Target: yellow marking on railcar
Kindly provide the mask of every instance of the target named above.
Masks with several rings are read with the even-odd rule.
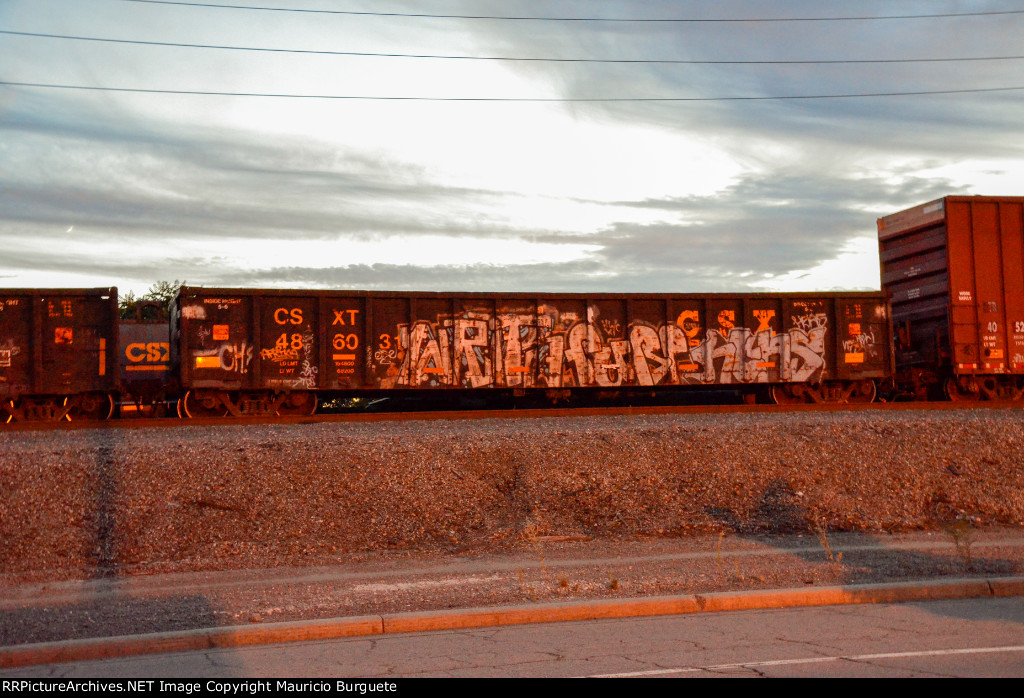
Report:
[[[197,356],[195,359],[196,368],[209,368],[214,369],[221,368],[221,362],[219,356]]]

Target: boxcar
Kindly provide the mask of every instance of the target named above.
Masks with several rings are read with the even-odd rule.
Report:
[[[776,401],[872,401],[876,381],[892,374],[891,327],[886,298],[878,293],[739,295],[407,293],[231,289],[184,287],[171,306],[171,369],[179,376],[184,393],[179,410],[183,416],[226,414],[306,414],[315,411],[318,398],[400,391],[506,391],[515,396],[540,391],[556,397],[575,390],[682,389],[726,385],[747,394],[768,394]]]
[[[0,421],[19,419],[58,420],[79,417],[94,419],[109,417],[113,412],[117,378],[117,288],[99,289],[0,289]]]
[[[878,219],[882,288],[891,296],[895,338],[895,356],[898,380],[919,396],[935,397],[943,390],[952,399],[1023,399],[1024,390],[1024,197],[950,196]]]

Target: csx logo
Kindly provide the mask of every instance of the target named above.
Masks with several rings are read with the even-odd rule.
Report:
[[[133,343],[128,345],[125,349],[125,355],[128,360],[133,363],[147,362],[152,363],[169,362],[169,343],[162,343],[152,342],[150,343]]]

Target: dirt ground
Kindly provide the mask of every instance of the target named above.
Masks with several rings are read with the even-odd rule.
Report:
[[[956,576],[1021,575],[1024,527],[1024,420],[1019,409],[940,410],[663,415],[438,421],[0,432],[0,644],[256,622],[544,601],[890,581]]]

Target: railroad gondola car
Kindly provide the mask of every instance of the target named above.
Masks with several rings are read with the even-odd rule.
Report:
[[[137,303],[131,316],[122,318],[119,324],[119,415],[124,416],[159,417],[167,416],[175,411],[178,393],[176,376],[170,371],[170,349],[168,316],[164,304],[156,301],[142,301]]]
[[[19,420],[37,420],[102,419],[112,416],[117,388],[118,317],[116,287],[93,289],[0,289],[0,422]]]
[[[184,287],[173,302],[171,322],[172,368],[183,389],[181,416],[313,414],[319,398],[364,394],[446,392],[455,400],[461,392],[504,391],[511,396],[539,392],[556,399],[576,391],[697,389],[725,385],[745,394],[769,396],[777,402],[870,402],[875,396],[876,382],[891,375],[890,323],[886,298],[878,293],[786,294],[469,294],[229,289]]]
[[[179,415],[312,415],[321,399],[340,401],[363,396],[429,396],[451,402],[483,395],[512,400],[524,395],[556,400],[582,395],[664,395],[727,388],[744,396],[782,403],[871,401],[881,389],[884,399],[1024,400],[1024,197],[948,197],[878,219],[882,293],[728,294],[617,294],[429,293],[182,288],[172,303],[170,320],[142,316],[117,324],[117,289],[0,289],[0,421],[108,418],[119,403],[123,413],[159,415],[176,402]]]

